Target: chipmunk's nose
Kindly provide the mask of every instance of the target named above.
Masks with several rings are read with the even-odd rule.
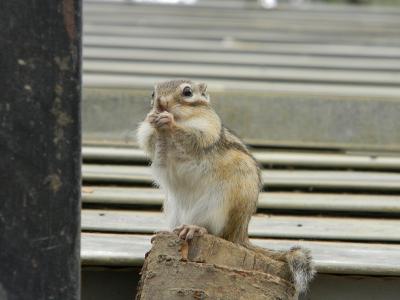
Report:
[[[159,112],[168,111],[168,103],[163,97],[159,97],[158,99],[157,97],[157,109]]]

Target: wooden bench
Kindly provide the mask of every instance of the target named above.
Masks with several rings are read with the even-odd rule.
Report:
[[[259,148],[254,154],[264,166],[263,172],[267,189],[261,194],[257,213],[252,219],[249,232],[253,242],[258,245],[274,249],[287,249],[294,245],[301,245],[312,250],[318,272],[323,274],[378,276],[400,276],[400,182],[396,163],[400,156],[380,156],[372,158],[359,153],[355,155],[309,151],[282,151]],[[82,264],[87,267],[99,266],[106,267],[138,267],[143,263],[144,253],[150,249],[150,238],[154,232],[166,229],[160,209],[163,198],[162,192],[152,187],[147,161],[142,152],[136,148],[87,146],[83,150],[84,163],[83,167],[82,254]],[[385,168],[386,160],[393,161],[389,168]],[[312,161],[313,154],[320,159]]]
[[[283,249],[299,244],[311,248],[319,274],[310,291],[311,299],[352,299],[383,296],[377,291],[385,289],[385,299],[395,299],[400,291],[400,100],[400,9],[316,5],[295,7],[283,6],[275,10],[260,10],[255,4],[241,1],[201,1],[192,6],[139,5],[116,1],[103,3],[87,0],[84,4],[84,89],[83,118],[84,132],[83,165],[82,254],[84,295],[98,294],[98,298],[126,299],[112,291],[133,291],[135,280],[154,231],[166,229],[160,210],[164,195],[153,187],[147,160],[142,151],[136,148],[134,130],[149,109],[149,97],[154,82],[175,77],[187,77],[208,82],[214,105],[226,124],[255,147],[252,151],[263,167],[264,190],[260,196],[258,210],[251,223],[249,232],[254,243],[268,248]],[[122,275],[115,270],[130,270]],[[327,290],[333,298],[326,298]]]

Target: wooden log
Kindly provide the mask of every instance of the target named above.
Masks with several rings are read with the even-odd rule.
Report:
[[[268,256],[245,248],[219,238],[209,235],[194,238],[190,243],[180,240],[176,235],[169,233],[161,233],[154,236],[152,250],[147,254],[142,271],[142,275],[137,294],[136,300],[159,299],[278,299],[286,300],[296,298],[296,293],[288,266],[285,262],[275,260]]]

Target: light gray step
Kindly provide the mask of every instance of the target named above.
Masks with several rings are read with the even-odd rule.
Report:
[[[325,240],[362,241],[379,242],[400,242],[400,220],[377,218],[324,217],[310,216],[300,216],[256,214],[252,217],[249,227],[249,235],[252,237],[275,238],[298,239]],[[168,229],[165,218],[161,212],[118,210],[82,209],[82,231],[101,232],[117,232],[145,234],[151,234],[157,231],[162,231]]]
[[[154,38],[138,37],[134,38],[130,37],[108,36],[83,36],[83,46],[101,46],[133,48],[141,48],[145,47],[155,49],[172,49],[204,51],[243,52],[266,53],[293,54],[335,56],[393,58],[400,58],[400,52],[398,47],[378,46],[346,45],[327,45],[304,43],[273,43],[251,42],[242,42],[228,39],[223,41],[202,40],[190,39]]]
[[[397,34],[383,34],[366,32],[357,34],[347,35],[340,32],[327,34],[310,32],[296,32],[277,30],[261,30],[257,31],[253,30],[243,30],[217,29],[210,31],[205,31],[201,29],[191,28],[178,28],[165,26],[161,28],[155,28],[139,25],[133,26],[90,24],[84,24],[84,35],[103,36],[143,37],[181,38],[185,38],[205,40],[231,40],[276,43],[290,43],[337,44],[389,46],[400,46],[400,39]]]
[[[89,10],[102,12],[107,11],[115,12],[121,9],[126,10],[137,10],[141,11],[152,10],[170,12],[175,12],[179,7],[179,10],[190,11],[194,10],[199,12],[208,14],[210,12],[219,13],[223,15],[239,14],[243,16],[244,12],[251,14],[255,14],[259,16],[272,15],[285,16],[288,14],[303,18],[321,18],[321,17],[338,19],[365,18],[365,20],[378,18],[385,19],[396,18],[400,13],[398,6],[359,6],[342,4],[306,3],[302,3],[302,5],[293,5],[282,3],[273,10],[263,9],[258,5],[256,10],[253,5],[245,5],[237,6],[237,2],[243,4],[243,1],[218,1],[214,0],[210,1],[198,1],[192,5],[141,5],[137,3],[129,3],[123,0],[113,0],[109,1],[105,0],[84,0],[84,9]],[[203,5],[213,3],[217,3],[224,4],[219,7]],[[229,6],[234,3],[233,7]]]
[[[293,192],[289,193],[277,192],[264,192],[259,195],[258,208],[263,209],[296,210],[309,210],[325,212],[338,211],[357,213],[386,213],[391,214],[400,213],[400,195],[374,195],[313,193],[303,193]],[[85,186],[82,191],[82,200],[83,204],[121,205],[161,206],[165,197],[161,190],[153,188],[121,187]]]
[[[260,83],[256,86],[254,82],[233,81],[229,83],[206,79],[200,79],[208,84],[212,105],[220,116],[224,124],[238,134],[246,143],[254,145],[347,149],[359,149],[373,151],[400,151],[400,88],[339,86],[331,85],[324,86],[275,83]],[[109,144],[114,143],[127,145],[135,144],[135,131],[138,125],[150,110],[150,96],[155,82],[169,77],[160,78],[156,77],[105,75],[84,74],[83,105],[83,137],[85,142]],[[259,90],[236,90],[240,88],[255,88]],[[383,97],[385,93],[391,93],[393,97]]]
[[[347,171],[316,171],[302,170],[266,170],[262,171],[263,182],[266,187],[284,188],[307,188],[330,189],[346,189],[372,191],[400,191],[400,174],[396,173]],[[83,164],[82,169],[84,182],[126,183],[135,184],[141,183],[148,184],[152,184],[152,176],[149,167],[141,166],[111,165]]]
[[[281,5],[272,10],[262,9],[246,9],[246,7],[233,9],[228,7],[214,8],[201,7],[197,5],[124,5],[119,4],[115,5],[104,5],[100,4],[94,5],[84,5],[83,10],[84,14],[102,14],[106,13],[113,14],[119,14],[130,13],[142,15],[150,14],[166,16],[187,17],[214,17],[218,19],[232,18],[240,20],[243,19],[258,19],[281,20],[287,19],[288,22],[299,21],[324,21],[328,23],[331,21],[359,23],[364,23],[368,25],[375,23],[398,22],[397,16],[399,15],[398,8],[393,7],[389,13],[380,13],[376,8],[375,10],[363,11],[361,7],[353,7],[347,5],[345,11],[337,12],[329,4],[326,10],[318,10],[318,13],[315,12],[315,3],[308,7],[303,4],[296,7],[295,6]]]
[[[395,24],[381,24],[377,23],[371,24],[366,23],[362,24],[349,24],[345,22],[318,22],[303,22],[297,20],[293,21],[289,18],[286,23],[282,20],[278,21],[267,17],[261,18],[255,18],[250,16],[245,19],[202,16],[167,16],[163,14],[158,15],[152,14],[147,15],[143,14],[94,14],[84,14],[84,22],[88,24],[117,25],[116,24],[131,26],[142,25],[157,27],[162,25],[173,27],[186,26],[190,28],[203,28],[204,30],[216,28],[238,28],[252,30],[286,30],[292,32],[304,32],[327,33],[346,32],[345,35],[361,33],[380,33],[382,34],[399,33],[400,29]]]
[[[311,250],[316,267],[319,273],[343,274],[400,276],[400,245],[332,242],[308,241],[279,240],[265,239],[252,239],[253,243],[263,247],[278,250],[286,250],[296,244],[307,248]],[[151,248],[150,235],[120,234],[98,233],[89,233],[83,232],[81,239],[82,248],[81,253],[82,264],[92,266],[142,266],[144,259],[144,255]]]
[[[379,71],[322,70],[324,69],[315,70],[309,69],[286,68],[255,66],[240,66],[226,65],[218,66],[189,63],[176,63],[172,64],[165,62],[140,62],[128,61],[122,62],[118,60],[111,61],[97,60],[88,60],[83,63],[84,72],[97,73],[136,74],[169,76],[175,78],[189,78],[196,77],[215,78],[235,80],[252,80],[260,82],[270,81],[281,82],[314,83],[347,84],[377,86],[382,85],[387,86],[400,87],[400,72]]]
[[[263,165],[272,166],[307,167],[318,168],[340,168],[363,169],[390,170],[400,170],[400,156],[380,154],[379,153],[363,154],[350,154],[310,151],[308,152],[304,151],[264,150],[259,150],[255,149],[252,153],[258,162]],[[123,147],[85,146],[81,149],[84,161],[88,162],[92,161],[108,163],[108,162],[127,163],[145,163],[149,161],[145,154],[141,149],[130,147]]]
[[[395,31],[386,29],[392,27],[397,27],[400,23],[398,20],[394,22],[375,22],[367,25],[374,26],[372,30],[366,30],[365,26],[367,22],[350,22],[334,20],[324,22],[331,25],[325,27],[322,31],[316,28],[321,22],[321,20],[305,23],[309,28],[297,28],[298,21],[291,22],[287,22],[288,18],[283,18],[280,20],[271,20],[270,24],[266,24],[266,28],[227,27],[225,26],[215,27],[212,32],[191,26],[186,27],[178,26],[173,23],[166,22],[162,27],[157,24],[148,23],[142,24],[138,23],[133,26],[125,23],[110,23],[100,21],[106,16],[110,17],[110,14],[94,16],[83,24],[84,34],[113,34],[131,36],[136,36],[145,34],[162,36],[167,35],[176,35],[179,37],[189,36],[189,31],[193,34],[192,38],[206,38],[226,36],[241,38],[244,40],[260,40],[276,42],[280,39],[287,42],[294,40],[301,42],[307,42],[306,37],[330,42],[343,40],[355,44],[360,41],[370,44],[366,39],[368,37],[390,44],[397,44],[400,40]],[[149,14],[148,18],[158,18],[158,16],[153,14]],[[135,19],[135,15],[128,12],[127,15]],[[344,24],[339,28],[335,27],[339,22]],[[324,35],[329,28],[331,29],[328,36]],[[252,22],[251,16],[244,21]],[[123,13],[115,15],[116,20]],[[181,18],[178,16],[172,16],[169,18]],[[351,42],[350,37],[355,39]],[[143,28],[144,32],[138,30]],[[354,30],[347,30],[352,27]],[[128,29],[132,29],[131,33]],[[182,36],[178,36],[179,32]]]

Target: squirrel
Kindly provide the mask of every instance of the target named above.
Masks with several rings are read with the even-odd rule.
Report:
[[[223,126],[219,117],[211,106],[206,84],[193,82],[189,80],[172,80],[156,84],[152,95],[151,110],[145,119],[139,126],[137,132],[137,140],[139,145],[151,159],[151,170],[156,182],[166,193],[166,199],[164,203],[164,211],[170,227],[182,239],[189,241],[196,235],[209,233],[250,249],[267,253],[276,259],[287,261],[291,270],[297,292],[305,291],[315,272],[309,250],[298,247],[294,247],[287,252],[271,251],[253,245],[249,242],[248,229],[251,216],[255,213],[259,194],[262,187],[261,173],[257,162],[243,142],[229,130]]]

